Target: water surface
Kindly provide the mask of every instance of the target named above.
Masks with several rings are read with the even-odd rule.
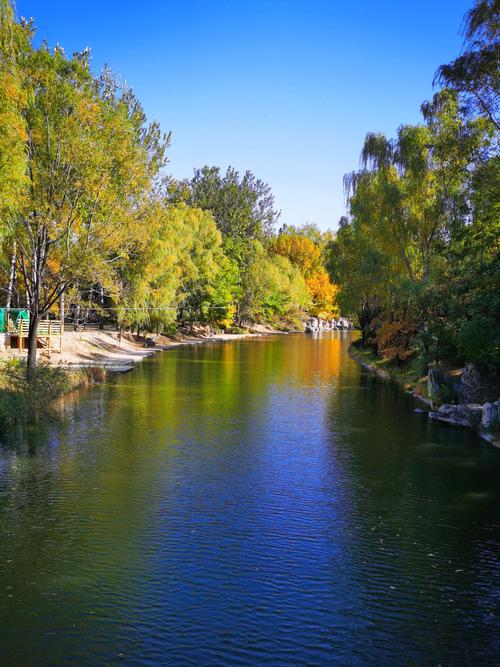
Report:
[[[131,373],[83,394],[59,422],[9,434],[0,450],[0,664],[12,666],[101,665],[477,665],[498,663],[500,656],[498,614],[500,452],[467,431],[432,423],[412,411],[415,404],[395,387],[372,377],[347,357],[348,333],[336,333],[314,338],[300,335],[273,337],[179,348],[147,360]]]

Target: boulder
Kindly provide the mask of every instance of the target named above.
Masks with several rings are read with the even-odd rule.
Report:
[[[441,398],[441,375],[438,370],[434,368],[430,368],[428,372],[427,389],[428,395],[432,402],[437,401]]]
[[[481,427],[487,430],[491,430],[494,428],[498,427],[500,420],[500,402],[497,401],[496,403],[487,402],[482,406]]]
[[[485,399],[485,387],[480,374],[476,367],[470,363],[463,369],[458,389],[458,394],[460,402],[465,403],[471,403],[481,401],[481,398]]]
[[[463,426],[472,428],[478,425],[481,421],[483,410],[481,404],[454,405],[453,404],[442,404],[437,411],[430,412],[429,416],[434,419],[455,425]]]

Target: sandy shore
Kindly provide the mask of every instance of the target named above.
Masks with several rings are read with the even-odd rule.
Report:
[[[252,333],[242,334],[220,334],[210,335],[201,329],[196,331],[191,335],[179,335],[172,338],[164,336],[153,336],[139,339],[130,333],[124,333],[121,338],[118,331],[91,329],[83,331],[65,331],[63,335],[63,349],[62,354],[52,351],[50,359],[51,364],[73,369],[100,367],[116,372],[125,372],[131,369],[135,364],[156,353],[183,345],[195,345],[207,342],[227,341],[265,335],[283,333],[259,325],[252,328]],[[25,352],[19,353],[15,350],[1,348],[0,358],[6,358],[20,355],[25,356]],[[47,359],[46,355],[40,350],[40,358]]]

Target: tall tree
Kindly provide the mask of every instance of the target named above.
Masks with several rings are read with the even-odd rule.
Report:
[[[146,126],[144,112],[129,89],[120,89],[107,69],[98,81],[91,76],[88,53],[76,54],[69,60],[60,47],[51,52],[44,44],[39,50],[30,50],[25,65],[25,82],[29,87],[24,114],[26,120],[28,175],[23,207],[16,219],[13,230],[17,243],[19,268],[23,278],[30,314],[28,345],[28,372],[36,364],[38,324],[69,286],[79,280],[93,280],[111,287],[114,282],[116,260],[126,254],[142,228],[142,208],[164,158],[166,142],[157,125]]]
[[[0,217],[0,224],[18,206],[26,173],[26,164],[25,145],[27,134],[23,111],[26,101],[26,92],[23,80],[23,65],[32,31],[30,23],[21,25],[15,21],[13,9],[10,0],[0,0]]]
[[[438,69],[435,80],[462,95],[468,106],[470,111],[485,116],[495,125],[497,132],[500,128],[500,0],[476,0],[475,4],[466,15],[464,23],[465,47],[462,54],[449,64],[443,65]]]
[[[174,199],[183,199],[191,206],[211,211],[217,225],[223,236],[235,240],[263,239],[272,232],[281,214],[274,207],[274,197],[269,186],[248,171],[241,176],[234,168],[229,167],[223,175],[219,167],[205,166],[195,170],[194,177],[189,181],[171,184],[170,197]]]

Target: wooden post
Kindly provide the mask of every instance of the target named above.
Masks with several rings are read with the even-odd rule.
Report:
[[[48,328],[48,357],[50,360],[51,350],[51,337],[52,323],[49,319]]]

